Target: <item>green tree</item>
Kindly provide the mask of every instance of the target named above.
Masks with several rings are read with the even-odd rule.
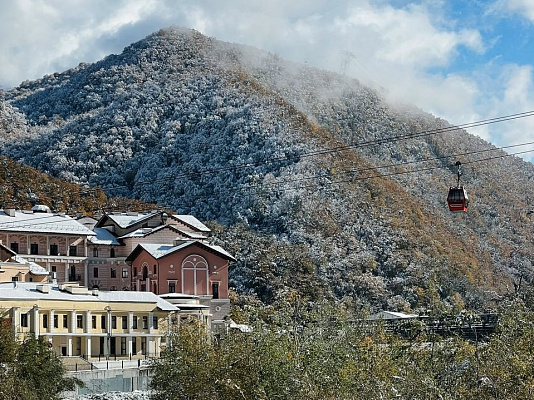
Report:
[[[48,343],[31,335],[26,338],[22,343],[16,341],[7,319],[0,319],[0,399],[19,400],[47,400],[59,399],[62,392],[68,390],[73,390],[76,385],[82,385],[81,381],[75,378],[67,376],[65,367],[55,352],[48,347]]]

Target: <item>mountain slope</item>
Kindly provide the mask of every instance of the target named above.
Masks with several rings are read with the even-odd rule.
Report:
[[[276,303],[293,288],[312,301],[324,298],[351,299],[355,306],[407,310],[449,307],[485,308],[511,287],[514,279],[531,277],[532,231],[528,215],[534,166],[514,157],[505,157],[503,152],[459,129],[436,133],[449,124],[410,106],[389,104],[381,94],[345,77],[287,62],[275,56],[252,48],[220,42],[191,30],[165,29],[127,47],[122,53],[29,83],[4,93],[3,108],[19,123],[0,125],[3,154],[67,181],[103,187],[110,196],[128,196],[212,221],[221,243],[239,258],[232,271],[232,284],[240,294],[254,294],[266,303]],[[454,155],[464,154],[464,182],[471,194],[471,208],[466,215],[450,215],[444,202],[449,184],[455,183]]]

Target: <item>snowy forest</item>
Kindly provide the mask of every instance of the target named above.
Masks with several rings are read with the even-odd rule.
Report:
[[[222,42],[191,30],[169,27],[99,61],[23,83],[11,90],[0,91],[1,199],[3,205],[45,200],[58,211],[91,213],[133,207],[140,209],[144,204],[195,216],[213,228],[213,239],[238,259],[231,265],[230,278],[234,306],[241,311],[250,306],[281,308],[295,292],[310,305],[327,300],[367,314],[382,310],[422,313],[454,313],[462,310],[487,311],[519,293],[533,279],[531,198],[534,188],[534,166],[434,116],[407,104],[392,104],[383,93],[345,76],[289,62],[273,54],[246,46]],[[449,186],[456,184],[455,161],[463,162],[462,184],[467,188],[471,201],[468,213],[451,214],[445,202]],[[44,177],[34,181],[34,188],[24,187],[12,160],[49,177],[48,189],[41,187]]]

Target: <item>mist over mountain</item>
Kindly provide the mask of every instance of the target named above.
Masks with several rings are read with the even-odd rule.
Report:
[[[249,47],[219,41],[190,30],[174,28],[161,30],[96,63],[82,65],[0,93],[0,138],[2,154],[67,182],[103,188],[109,197],[130,197],[211,221],[218,241],[238,259],[231,269],[231,284],[238,294],[269,304],[280,302],[296,291],[305,299],[316,302],[326,298],[353,303],[358,308],[409,311],[436,309],[489,309],[523,280],[530,281],[534,270],[530,256],[533,252],[531,211],[534,165],[508,155],[488,143],[412,106],[389,103],[385,94],[342,75],[290,63],[273,54]],[[445,201],[449,186],[456,184],[456,160],[463,162],[462,182],[470,193],[471,203],[468,213],[450,214]]]

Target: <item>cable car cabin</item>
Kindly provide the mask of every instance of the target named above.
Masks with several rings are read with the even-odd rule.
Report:
[[[466,191],[463,186],[459,187],[450,187],[449,192],[447,198],[448,207],[451,212],[466,212],[469,204],[469,200]]]

